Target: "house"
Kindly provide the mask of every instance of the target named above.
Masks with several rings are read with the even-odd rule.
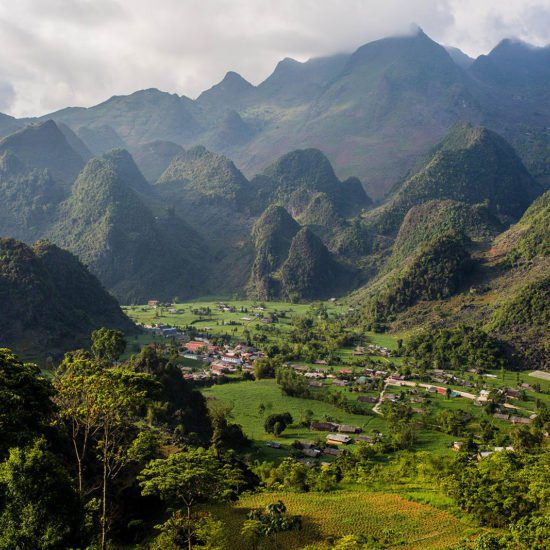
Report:
[[[322,452],[318,449],[310,448],[306,449],[303,449],[302,452],[303,455],[312,458],[317,458],[321,453]]]
[[[354,426],[350,425],[340,424],[338,427],[338,431],[342,433],[350,433],[354,434],[361,433],[362,429],[359,427]]]
[[[428,386],[426,389],[428,392],[432,393],[436,393],[437,391],[436,387],[432,386]]]
[[[333,431],[338,429],[338,424],[337,424],[330,422],[313,422],[309,425],[312,430],[323,431]]]
[[[323,450],[323,454],[331,456],[337,456],[341,454],[342,454],[342,449],[338,449],[327,447]]]
[[[373,437],[364,435],[359,435],[354,439],[357,441],[361,441],[367,443],[372,444],[376,441],[375,440]]]
[[[493,417],[500,420],[507,421],[509,420],[509,414],[495,413],[494,412]]]
[[[345,380],[335,379],[333,379],[332,384],[339,387],[345,387],[349,385],[349,382]]]
[[[506,390],[506,396],[516,399],[520,398],[521,394],[520,390],[512,389],[510,389],[510,388]]]
[[[377,402],[377,398],[373,396],[363,396],[363,395],[358,397],[357,401],[363,403],[375,403]]]
[[[522,389],[531,390],[533,391],[533,387],[530,385],[526,383],[523,383],[519,385]]]
[[[221,361],[228,364],[235,365],[241,365],[242,361],[240,357],[234,355],[230,355],[224,354],[221,357]]]
[[[307,378],[324,378],[324,374],[319,372],[307,372],[303,375]]]
[[[324,366],[328,365],[327,361],[323,360],[317,360],[316,359],[315,364],[319,365],[323,365]]]
[[[512,423],[513,424],[530,424],[531,420],[528,418],[521,417],[515,416],[510,416],[510,419],[509,419]]]
[[[159,302],[160,301],[152,299],[154,300],[148,300],[147,306],[154,308],[158,307]]]
[[[208,342],[193,340],[191,341],[186,343],[185,346],[186,349],[195,354],[200,351],[207,350],[208,348]]]
[[[488,390],[481,390],[478,399],[478,401],[482,402],[486,402],[488,400],[490,393]]]
[[[338,444],[348,444],[352,441],[351,437],[348,436],[344,434],[338,434],[340,433],[334,434],[328,434],[326,438],[327,439],[327,443]]]
[[[161,334],[164,338],[177,337],[178,335],[178,330],[174,327],[165,327],[161,328]]]
[[[339,373],[345,375],[353,374],[351,369],[343,368],[344,369],[340,369]]]
[[[436,391],[438,394],[442,394],[442,395],[446,394],[446,388],[440,387],[436,387]]]
[[[388,401],[395,402],[399,399],[397,395],[393,394],[384,394],[382,398],[382,401]]]

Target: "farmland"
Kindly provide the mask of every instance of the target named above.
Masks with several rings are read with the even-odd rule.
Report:
[[[427,505],[409,501],[395,494],[363,491],[359,488],[326,494],[275,492],[246,495],[233,505],[218,505],[210,508],[211,512],[226,523],[231,548],[243,547],[240,531],[248,509],[265,506],[280,499],[284,502],[289,513],[302,515],[303,527],[300,531],[279,534],[276,539],[262,541],[262,548],[273,548],[298,549],[306,546],[317,549],[330,548],[326,540],[333,540],[346,535],[370,536],[384,547],[410,549],[430,549],[449,548],[457,544],[461,539],[473,533],[473,529],[464,521],[447,512]]]

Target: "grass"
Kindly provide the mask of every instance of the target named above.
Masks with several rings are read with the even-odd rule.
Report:
[[[246,435],[259,444],[264,444],[269,441],[277,441],[283,444],[289,444],[296,440],[310,440],[326,435],[322,432],[312,432],[308,428],[297,426],[288,428],[280,437],[275,439],[270,435],[265,433],[263,428],[264,418],[272,413],[285,412],[290,412],[296,424],[303,418],[306,410],[312,410],[315,420],[321,420],[326,416],[343,423],[355,425],[361,427],[368,432],[385,429],[385,421],[377,416],[369,416],[350,414],[332,405],[314,400],[284,396],[274,379],[255,381],[247,381],[213,386],[202,391],[205,396],[220,399],[232,406],[232,414],[235,421],[242,425]],[[262,418],[259,414],[258,409],[261,403],[267,408]]]
[[[290,514],[298,514],[302,516],[303,528],[299,531],[278,534],[276,539],[262,541],[262,548],[300,549],[308,545],[317,549],[330,548],[327,540],[336,539],[346,535],[362,535],[376,538],[386,547],[408,549],[438,549],[449,548],[457,544],[462,538],[473,534],[473,530],[468,523],[443,510],[393,494],[367,491],[360,488],[329,493],[292,493],[286,492],[262,493],[246,496],[233,505],[216,505],[209,510],[226,524],[231,548],[243,548],[243,541],[240,532],[247,513],[252,508],[263,507],[280,499],[284,502]]]

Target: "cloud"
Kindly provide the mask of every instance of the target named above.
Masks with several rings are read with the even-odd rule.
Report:
[[[545,42],[550,24],[548,0],[374,0],[153,0],[16,0],[0,0],[0,33],[3,53],[0,70],[0,109],[17,116],[37,115],[70,105],[90,106],[115,95],[151,87],[194,97],[221,79],[227,70],[235,70],[255,84],[267,77],[280,59],[289,56],[300,60],[342,51],[351,51],[366,42],[389,35],[406,33],[412,23],[418,23],[434,40],[458,46],[471,55],[488,52],[501,38],[513,36],[538,44]]]

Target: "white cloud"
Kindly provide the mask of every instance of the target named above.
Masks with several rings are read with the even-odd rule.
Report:
[[[151,87],[194,97],[221,79],[227,70],[235,70],[255,84],[270,74],[277,62],[287,56],[302,60],[339,51],[351,51],[365,42],[385,36],[406,32],[415,21],[436,41],[455,45],[474,55],[488,51],[503,37],[515,36],[539,44],[545,43],[550,25],[550,6],[547,0],[367,0],[180,0],[0,0],[0,35],[3,55],[0,64],[0,109],[17,116],[37,115],[70,105],[93,105],[111,96]]]

